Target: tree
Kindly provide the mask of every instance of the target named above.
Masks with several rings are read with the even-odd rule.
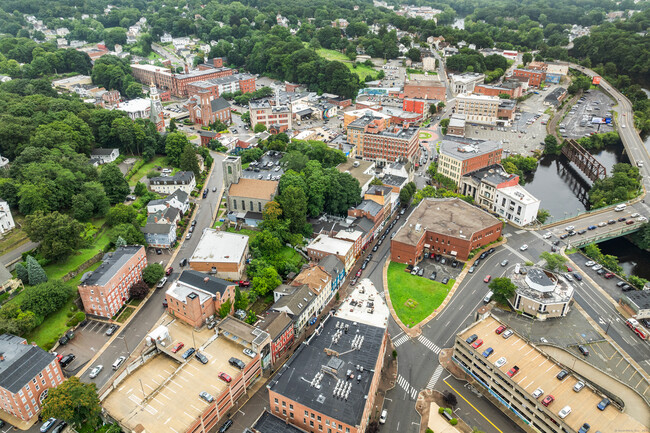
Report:
[[[545,268],[553,271],[557,270],[559,271],[567,260],[567,258],[561,255],[557,254],[550,253],[545,251],[540,254],[540,258],[546,261]]]
[[[100,181],[103,186],[107,196],[111,204],[115,204],[124,201],[130,190],[128,183],[115,163],[111,163],[103,167],[100,176]]]
[[[537,216],[537,220],[542,224],[544,224],[551,216],[550,212],[548,210],[541,208],[538,211]]]
[[[88,384],[80,381],[78,377],[72,376],[55,388],[50,388],[46,399],[44,400],[42,408],[42,415],[45,419],[51,417],[65,420],[73,424],[78,428],[89,425],[94,427],[99,420],[99,416],[101,412],[101,408],[99,399],[97,395],[96,385],[93,383]]]
[[[83,242],[81,235],[83,228],[81,224],[69,216],[58,212],[46,213],[39,211],[26,217],[25,224],[25,231],[33,242],[40,242],[39,250],[45,258],[53,260],[62,261],[79,248],[80,248]]]
[[[114,226],[108,233],[109,239],[113,245],[117,245],[118,238],[122,238],[126,243],[126,245],[145,245],[145,240],[144,235],[140,229],[131,223],[122,223]]]
[[[243,309],[245,310],[248,304],[248,296],[246,293],[242,294],[239,288],[240,287],[236,287],[235,291],[234,310]]]
[[[178,131],[178,127],[177,127],[175,118],[171,118],[169,125],[167,128],[167,131],[171,133],[171,132],[175,132]]]
[[[286,219],[289,219],[289,228],[292,233],[301,233],[304,231],[306,223],[307,207],[307,198],[303,189],[295,186],[288,186],[278,198],[278,200],[282,207],[282,211]]]
[[[147,188],[145,184],[141,182],[137,182],[137,183],[134,189],[134,194],[139,197],[147,193]]]
[[[177,132],[172,132],[167,135],[165,141],[165,150],[169,163],[175,167],[180,167],[180,162],[181,156],[184,150],[189,142],[187,138],[183,133]]]
[[[494,278],[488,286],[493,293],[493,299],[502,304],[507,304],[509,299],[510,299],[514,296],[517,286],[508,278],[505,277],[501,278]]]
[[[29,254],[26,259],[26,267],[28,275],[29,285],[35,285],[49,281],[45,272],[39,263]]]
[[[230,299],[227,299],[219,308],[218,313],[221,318],[225,318],[231,312],[232,308],[232,304]]]
[[[20,306],[23,311],[31,311],[38,316],[43,318],[56,311],[63,306],[74,292],[75,289],[65,284],[60,280],[53,280],[27,288],[23,291],[24,295],[21,301]]]
[[[456,395],[450,392],[449,392],[445,394],[444,395],[444,401],[449,405],[453,407],[457,405],[457,400]]]
[[[25,266],[22,262],[18,263],[17,262],[15,269],[17,278],[21,280],[24,284],[28,284],[29,282],[28,272]]]
[[[257,123],[254,127],[254,132],[257,133],[265,132],[266,130],[267,129],[265,124],[261,123]]]
[[[371,180],[370,185],[374,185],[383,186],[383,182],[377,177],[375,177]]]
[[[180,169],[184,171],[190,171],[194,173],[195,177],[197,177],[200,175],[200,171],[197,157],[196,152],[194,145],[188,142],[186,145],[180,158]]]
[[[419,49],[414,47],[415,48],[411,48],[407,51],[406,56],[412,60],[413,62],[417,62],[421,61],[421,53]]]
[[[526,53],[523,54],[522,59],[524,65],[526,65],[532,61],[533,59],[533,57],[531,53],[526,52]]]
[[[278,287],[282,282],[276,269],[270,266],[267,266],[258,273],[252,280],[252,290],[260,297],[264,296],[271,291]]]
[[[143,281],[151,287],[153,287],[156,283],[162,279],[164,275],[164,271],[163,266],[157,263],[152,263],[146,266],[142,274]]]
[[[117,248],[122,247],[127,245],[127,243],[125,239],[120,236],[119,235],[115,242],[115,247]]]
[[[555,136],[549,134],[545,137],[544,142],[544,154],[558,155],[561,153],[562,145],[558,143],[558,142]]]
[[[246,320],[245,318],[245,322],[251,325],[255,324],[257,322],[258,318],[254,311],[251,309],[252,310],[248,310]]]
[[[449,118],[445,118],[440,121],[440,123],[441,131],[443,135],[446,135],[447,133],[447,129],[450,122],[450,120]]]
[[[129,290],[129,297],[132,299],[140,300],[144,299],[148,295],[150,288],[142,279],[133,285]]]
[[[137,210],[133,206],[129,206],[122,203],[118,203],[118,204],[111,208],[108,212],[106,216],[106,223],[110,226],[115,226],[126,223],[134,223],[138,214]]]
[[[247,111],[241,115],[241,119],[245,124],[250,126],[251,121],[250,116],[250,111]]]

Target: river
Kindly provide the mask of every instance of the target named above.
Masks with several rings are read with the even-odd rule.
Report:
[[[598,244],[603,254],[610,254],[618,257],[619,263],[623,269],[625,274],[632,274],[650,280],[650,253],[639,248],[627,239],[628,238],[621,237],[604,242]]]

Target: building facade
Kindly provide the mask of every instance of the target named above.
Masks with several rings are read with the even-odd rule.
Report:
[[[467,174],[501,162],[502,151],[502,147],[501,143],[492,141],[476,142],[469,142],[442,140],[439,147],[439,151],[438,172],[448,178],[459,184],[461,177]]]
[[[154,223],[148,223],[143,227],[140,228],[144,235],[148,246],[155,248],[170,248],[175,245],[177,238],[177,232],[176,234],[177,227],[175,223]]]
[[[498,110],[501,99],[497,97],[486,96],[473,94],[459,94],[456,99],[456,114],[462,115],[466,115],[466,121],[472,123],[477,123],[489,125],[496,125],[498,117]]]
[[[450,76],[451,80],[451,85],[452,91],[454,95],[465,94],[470,94],[474,92],[475,86],[484,83],[485,75],[481,73],[465,73],[463,74],[453,74]]]
[[[532,223],[536,221],[540,205],[540,200],[535,197],[519,185],[514,185],[497,189],[492,210],[507,219],[520,226],[524,226]]]
[[[15,223],[9,206],[7,202],[1,199],[0,200],[0,234],[3,234],[15,228]]]
[[[188,96],[187,87],[190,84],[199,81],[233,75],[233,70],[225,67],[191,71],[186,68],[185,73],[172,73],[169,69],[151,65],[131,64],[131,70],[133,75],[136,80],[144,84],[154,84],[163,91],[169,91],[173,96],[180,97],[184,97]]]
[[[218,120],[226,124],[231,124],[231,108],[230,103],[220,96],[215,98],[206,92],[202,92],[191,96],[186,103],[186,107],[189,113],[190,119],[193,123],[197,123],[201,125],[210,125]]]
[[[193,172],[189,171],[181,171],[172,176],[165,176],[155,177],[150,179],[150,190],[163,194],[171,194],[179,189],[189,195],[193,191],[196,186],[196,180]]]
[[[265,331],[270,335],[271,341],[271,364],[275,365],[278,360],[290,349],[293,344],[295,335],[292,320],[286,312],[268,312],[256,325],[261,329]]]
[[[419,80],[413,77],[404,84],[403,97],[407,98],[426,99],[433,99],[441,101],[444,101],[446,97],[446,88],[444,84],[438,80]]]
[[[516,68],[518,69],[514,69],[513,74],[514,77],[519,77],[524,78],[528,80],[528,86],[538,87],[545,82],[546,74],[544,70],[526,69],[522,69]]]
[[[253,127],[258,124],[262,124],[266,126],[267,130],[274,128],[279,132],[283,132],[288,129],[292,129],[292,120],[293,116],[292,111],[291,104],[285,105],[275,104],[270,100],[255,100],[249,102],[249,108],[251,120],[251,124]]]
[[[526,316],[541,320],[566,316],[570,310],[570,305],[573,298],[574,288],[563,276],[538,267],[528,267],[525,275],[518,273],[512,273],[509,278],[517,287],[514,298],[509,301],[514,310]]]
[[[214,229],[204,229],[200,240],[189,261],[189,267],[193,270],[216,275],[218,277],[233,280],[237,280],[241,279],[245,272],[246,262],[249,255],[249,237],[241,234],[222,231],[218,231]]]
[[[417,157],[419,142],[419,128],[408,124],[401,126],[387,126],[385,119],[377,117],[371,114],[366,114],[348,125],[347,130],[348,142],[356,146],[357,152],[363,159],[374,161],[378,164],[383,165],[404,158],[413,162]]]
[[[106,254],[100,267],[94,271],[84,274],[78,287],[79,294],[83,303],[84,309],[87,314],[109,318],[113,317],[130,297],[129,289],[136,283],[142,280],[142,271],[147,265],[147,259],[145,249],[142,245],[118,247],[114,252]]]
[[[325,235],[319,235],[309,243],[307,247],[307,252],[310,259],[316,262],[330,255],[335,255],[345,266],[346,272],[350,270],[354,263],[355,258],[354,253],[354,244],[346,240],[336,238]]]

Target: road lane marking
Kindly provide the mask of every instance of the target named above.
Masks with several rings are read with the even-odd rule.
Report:
[[[440,365],[438,365],[431,378],[427,385],[426,389],[433,389],[443,371],[444,371],[443,367]]]
[[[445,380],[443,381],[466,402],[479,414],[495,428],[498,432],[502,433],[504,432],[500,429],[490,420],[460,393],[454,388]]]

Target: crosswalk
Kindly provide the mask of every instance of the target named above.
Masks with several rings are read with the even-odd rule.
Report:
[[[406,393],[410,395],[411,399],[415,400],[417,397],[418,391],[409,384],[407,380],[400,375],[398,375],[397,381],[400,386]]]
[[[435,354],[439,354],[441,350],[439,347],[422,335],[418,336],[418,341],[421,343]]]
[[[393,344],[396,348],[397,347],[409,340],[409,337],[406,333],[395,340],[394,339]]]
[[[441,365],[438,365],[431,378],[426,387],[426,389],[433,389],[444,369]]]

